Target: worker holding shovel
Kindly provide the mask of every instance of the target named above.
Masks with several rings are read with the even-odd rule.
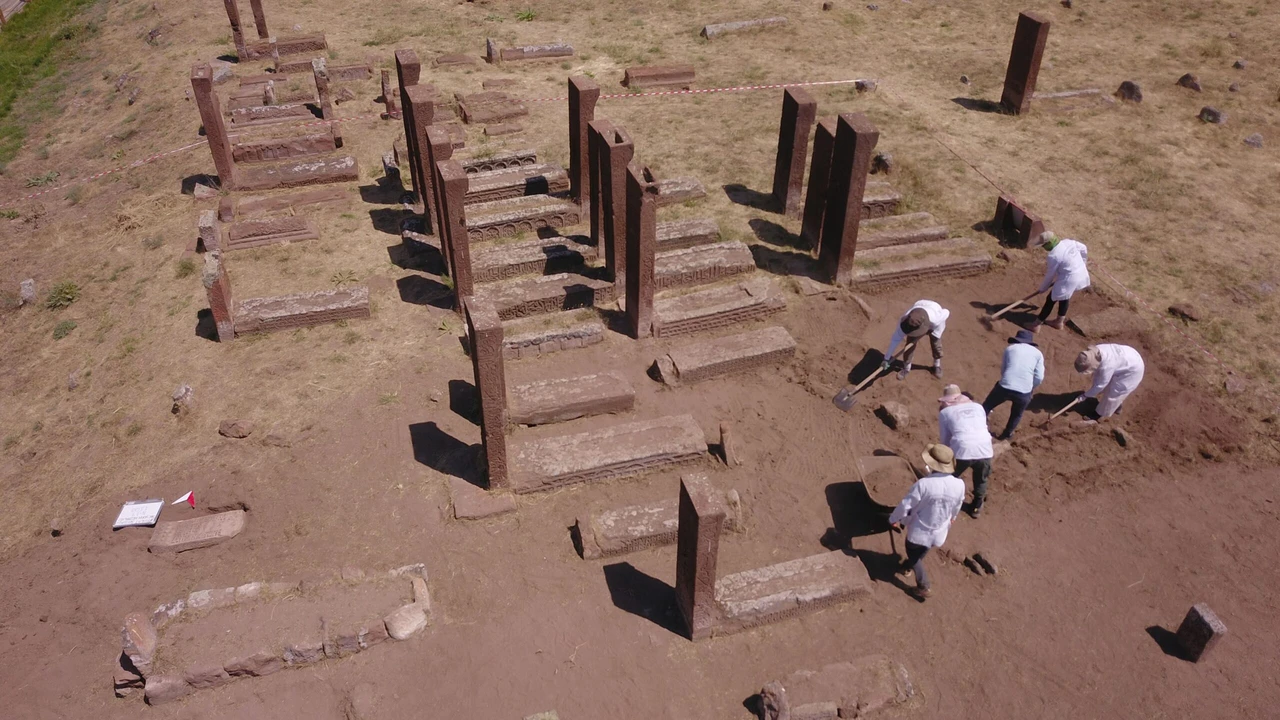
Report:
[[[922,458],[930,473],[916,482],[890,515],[889,521],[894,531],[900,530],[906,522],[906,557],[896,574],[902,577],[915,576],[916,586],[909,592],[921,602],[931,594],[930,583],[924,565],[924,558],[933,547],[941,547],[946,540],[951,523],[958,517],[965,496],[965,483],[955,476],[955,454],[944,444],[930,444],[923,453]]]
[[[1140,384],[1144,376],[1145,364],[1139,352],[1131,347],[1119,344],[1102,344],[1088,347],[1078,355],[1074,363],[1075,370],[1082,374],[1092,374],[1093,383],[1090,389],[1076,399],[1072,405],[1094,397],[1099,399],[1095,419],[1106,419],[1119,412],[1125,400]]]
[[[898,325],[895,329],[888,349],[884,355],[884,361],[881,366],[881,372],[888,371],[890,362],[898,348],[905,340],[915,343],[928,334],[934,361],[932,370],[935,377],[940,379],[942,375],[941,359],[943,355],[941,341],[950,312],[935,301],[921,300],[916,303],[901,317]],[[899,380],[905,380],[912,367],[912,361],[915,349],[914,344],[903,353],[903,366],[898,376]]]
[[[1045,324],[1055,329],[1061,329],[1066,322],[1071,298],[1075,292],[1090,287],[1090,278],[1087,266],[1088,249],[1086,245],[1074,239],[1060,239],[1051,232],[1043,232],[1034,242],[1034,246],[1041,246],[1048,250],[1046,273],[1036,295],[1049,291],[1049,296],[1038,317],[1028,328],[1035,333],[1041,324]],[[1055,304],[1059,305],[1057,317],[1052,320],[1048,319]]]

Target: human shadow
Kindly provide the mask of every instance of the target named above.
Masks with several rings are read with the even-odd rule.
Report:
[[[469,445],[446,433],[434,421],[409,424],[410,439],[415,460],[420,463],[444,474],[454,476],[483,487],[484,481],[478,460],[482,451],[482,445]]]
[[[399,208],[379,208],[368,211],[373,227],[378,231],[398,237],[402,235],[402,228],[404,219],[413,213]]]
[[[688,636],[677,608],[675,590],[672,586],[639,570],[626,561],[602,567],[614,607],[648,620],[676,635]]]
[[[238,56],[234,54],[225,54],[217,57],[217,60],[234,64],[239,64],[240,61]]]
[[[1191,662],[1184,649],[1178,641],[1176,633],[1157,625],[1146,627],[1146,632],[1156,643],[1163,653],[1169,656],[1186,661]]]
[[[1026,328],[1037,316],[1038,311],[1033,301],[1028,301],[1006,312],[998,318],[995,322],[1006,321],[1021,328]],[[972,301],[968,304],[973,308],[983,310],[989,316],[1004,309],[1010,301],[1001,303],[990,303],[979,301]]]
[[[883,352],[874,348],[870,348],[865,352],[863,357],[850,371],[847,377],[849,383],[856,384],[861,382],[875,373],[879,373],[884,359]],[[900,367],[897,360],[895,366]]]
[[[480,425],[482,418],[480,407],[480,398],[476,386],[464,380],[455,379],[448,381],[450,410],[475,425]]]
[[[998,114],[1009,114],[1000,103],[984,99],[977,98],[955,97],[951,101],[967,110],[978,112]]]
[[[442,309],[449,309],[453,307],[452,297],[453,291],[442,283],[430,278],[417,275],[408,275],[397,280],[396,284],[402,301],[411,304],[435,307]]]
[[[211,309],[206,308],[198,311],[196,315],[195,335],[200,338],[215,342],[219,340],[215,321]]]
[[[444,275],[447,271],[443,256],[438,249],[433,246],[413,241],[406,240],[401,243],[387,247],[388,256],[392,264],[403,269],[425,272],[438,275]]]
[[[374,184],[359,186],[358,190],[363,201],[369,203],[390,205],[401,204],[405,193],[404,187],[398,180],[392,181],[385,177],[377,179]]]
[[[724,185],[723,190],[730,201],[736,204],[767,211],[780,212],[781,208],[771,193],[764,193],[748,188],[743,184],[734,183]]]
[[[825,282],[825,277],[820,268],[817,260],[807,253],[779,250],[765,244],[755,244],[750,246],[750,250],[758,267],[772,274],[784,276],[802,276],[821,282]]]
[[[869,495],[862,481],[848,481],[828,484],[824,490],[832,518],[832,527],[828,528],[819,542],[829,550],[842,550],[852,555],[851,542],[852,538],[878,534],[888,530],[887,516]]]
[[[1047,412],[1051,414],[1060,411],[1081,394],[1077,391],[1062,393],[1035,393],[1027,407],[1027,412]],[[1089,404],[1088,400],[1075,406],[1071,411],[1079,412],[1081,408]]]
[[[803,251],[808,251],[807,243],[797,234],[793,233],[780,224],[760,218],[753,218],[747,222],[756,237],[762,242],[781,247],[792,248]]]

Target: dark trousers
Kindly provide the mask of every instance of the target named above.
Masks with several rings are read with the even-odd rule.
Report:
[[[942,342],[941,338],[928,334],[933,358],[935,362],[940,360],[943,356]],[[902,359],[904,367],[911,367],[913,358],[916,347],[920,344],[918,340],[914,345],[910,346],[905,352]]]
[[[924,564],[924,559],[930,550],[929,546],[915,544],[909,541],[905,541],[905,547],[907,556],[901,567],[903,570],[910,569],[914,572],[918,588],[928,589],[930,585]]]
[[[1006,402],[1012,403],[1010,414],[1004,430],[1000,436],[1002,440],[1010,437],[1019,425],[1023,415],[1032,398],[1032,392],[1022,393],[1014,392],[997,383],[992,389],[982,404],[988,415],[996,408]]]
[[[973,468],[973,508],[980,508],[984,503],[992,466],[992,458],[972,460],[955,460],[956,469],[955,476],[960,478],[966,470]]]
[[[1058,312],[1058,317],[1065,317],[1068,312],[1070,300],[1055,301],[1050,297],[1046,302],[1039,314],[1038,319],[1042,322],[1047,320],[1056,301],[1059,307]]]

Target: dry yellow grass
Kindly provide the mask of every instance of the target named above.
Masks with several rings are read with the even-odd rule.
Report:
[[[880,80],[879,92],[858,97],[848,85],[814,88],[822,117],[853,110],[869,114],[903,170],[894,180],[912,209],[926,210],[995,251],[994,240],[971,229],[994,211],[996,193],[953,150],[1040,213],[1054,230],[1085,240],[1102,267],[1158,308],[1192,301],[1207,319],[1186,329],[1270,396],[1276,390],[1280,341],[1269,329],[1279,313],[1273,229],[1280,225],[1278,44],[1265,29],[1280,26],[1280,6],[1255,0],[1181,4],[1142,1],[1035,5],[1055,18],[1039,83],[1042,91],[1098,87],[1109,93],[1126,78],[1142,83],[1146,103],[1062,114],[1035,112],[1022,119],[967,110],[951,100],[963,96],[998,99],[1015,18],[1026,5],[999,0],[953,5],[885,1],[877,13],[849,1],[823,13],[818,2],[572,2],[533,4],[533,21],[516,20],[526,3],[276,1],[267,3],[268,20],[277,32],[324,30],[331,63],[359,62],[372,53],[385,68],[395,47],[414,47],[424,59],[424,74],[449,101],[455,91],[478,91],[482,77],[517,77],[522,98],[562,97],[567,74],[591,73],[608,93],[620,92],[621,69],[630,64],[693,63],[700,87],[870,77]],[[62,190],[32,201],[4,201],[24,217],[0,222],[0,286],[9,294],[29,275],[44,288],[71,279],[83,287],[81,300],[61,312],[32,308],[0,314],[0,350],[3,354],[0,472],[7,500],[0,554],[8,554],[45,529],[50,518],[97,496],[122,498],[148,478],[181,471],[184,461],[213,451],[218,420],[239,415],[294,433],[337,399],[366,388],[390,398],[404,380],[391,371],[406,362],[457,362],[457,321],[446,311],[401,302],[395,288],[375,294],[373,320],[219,345],[196,338],[193,326],[205,296],[196,276],[179,277],[178,258],[193,232],[197,207],[177,190],[185,176],[213,171],[208,153],[200,149],[85,184],[70,200]],[[32,132],[26,150],[0,177],[0,195],[20,198],[24,179],[57,169],[63,182],[192,142],[200,120],[186,94],[190,65],[232,51],[221,4],[111,0],[98,4],[102,34],[65,73],[56,113]],[[714,215],[728,238],[757,241],[747,222],[761,213],[727,200],[724,184],[766,191],[772,171],[780,90],[602,101],[597,112],[625,126],[636,140],[637,158],[663,176],[696,174],[708,188],[708,200],[671,216]],[[387,250],[398,238],[374,227],[369,211],[393,218],[397,207],[353,201],[307,211],[323,231],[318,241],[233,255],[229,267],[240,297],[331,287],[334,276],[390,282],[415,273],[392,265]],[[482,53],[486,35],[506,44],[564,39],[579,50],[572,60],[442,71],[428,65],[435,53]],[[525,134],[493,141],[471,130],[468,153],[534,146],[550,162],[568,161],[564,102],[532,103]],[[362,164],[362,184],[372,185],[400,123],[367,118],[343,125],[348,149]],[[780,14],[791,18],[784,29],[704,41],[696,35],[703,23]],[[186,381],[195,388],[198,411],[184,423],[169,416],[169,392]],[[337,108],[343,117],[378,112],[376,80],[356,85],[358,99]],[[1171,332],[1168,352],[1183,355],[1217,384],[1222,374]],[[1230,113],[1226,126],[1203,125],[1194,116],[1207,103]],[[113,86],[126,71],[143,90],[134,107]],[[1176,78],[1188,70],[1201,76],[1202,95],[1174,86]],[[1257,131],[1267,139],[1263,151],[1244,147],[1241,139]],[[66,319],[78,324],[68,337],[54,341],[52,329]],[[157,26],[163,31],[154,47],[143,36]],[[1250,61],[1245,71],[1230,68],[1237,56]],[[68,392],[67,375],[76,372],[80,385]],[[795,232],[797,223],[771,218]]]

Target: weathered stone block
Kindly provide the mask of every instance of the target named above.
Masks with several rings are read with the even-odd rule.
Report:
[[[716,583],[715,596],[723,614],[723,621],[716,631],[731,632],[791,618],[832,605],[868,596],[871,591],[871,582],[864,565],[857,557],[839,550],[727,576]]]
[[[176,521],[163,521],[156,524],[148,546],[149,551],[154,553],[169,552],[176,553],[215,545],[235,537],[244,529],[246,522],[246,514],[244,510],[233,510],[190,520]]]
[[[615,371],[582,376],[541,380],[512,387],[509,392],[509,418],[511,422],[524,425],[536,425],[562,422],[581,417],[625,412],[634,408],[635,390],[623,375]]]
[[[1190,609],[1177,631],[1177,640],[1189,660],[1197,663],[1206,656],[1227,632],[1227,628],[1212,610],[1203,604],[1197,604]]]
[[[632,505],[579,517],[575,523],[581,540],[584,560],[618,556],[645,549],[669,545],[676,542],[679,523],[678,498],[673,498],[640,505]],[[737,491],[720,492],[722,505],[726,508],[726,529],[736,532],[743,531],[741,502]]]
[[[678,383],[691,383],[729,373],[752,369],[789,359],[794,356],[796,343],[787,331],[780,327],[770,327],[763,329],[696,343],[673,349],[668,355],[675,369]]]
[[[705,25],[699,34],[706,39],[713,39],[725,35],[745,31],[785,26],[788,18],[780,16],[767,18],[738,21]]]

